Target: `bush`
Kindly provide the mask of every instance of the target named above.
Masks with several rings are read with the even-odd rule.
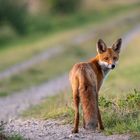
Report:
[[[106,130],[105,133],[109,134],[118,133],[124,133],[131,132],[131,133],[135,132],[139,132],[140,130],[140,92],[136,90],[133,90],[135,91],[125,96],[127,97],[124,98],[118,98],[111,100],[113,99],[108,99],[102,96],[99,98],[99,102],[100,108],[102,112],[102,115],[104,122]]]
[[[27,10],[25,9],[27,9],[25,4],[22,3],[17,0],[0,0],[0,22],[3,23],[7,22],[12,25],[13,28],[20,34],[24,34],[26,31],[26,22],[25,18]]]
[[[81,0],[50,0],[51,5],[52,9],[53,12],[62,14],[66,14],[71,13],[77,10],[78,6],[79,5]]]

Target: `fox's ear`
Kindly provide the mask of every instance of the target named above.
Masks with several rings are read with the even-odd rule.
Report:
[[[115,52],[120,53],[122,41],[121,37],[120,39],[119,39],[113,44],[112,48]]]
[[[102,53],[106,51],[107,49],[106,45],[102,39],[99,39],[97,43],[97,51],[98,53]]]

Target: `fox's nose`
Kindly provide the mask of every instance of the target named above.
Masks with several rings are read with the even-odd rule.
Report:
[[[115,68],[115,64],[112,64],[111,67],[113,70]]]

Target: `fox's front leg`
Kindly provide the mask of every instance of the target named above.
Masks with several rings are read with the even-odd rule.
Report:
[[[74,100],[75,113],[74,126],[74,130],[73,128],[72,133],[78,133],[79,119],[79,96],[75,95],[74,94],[73,100]]]
[[[84,112],[83,115],[83,127],[85,130],[85,126],[86,124],[85,123]]]

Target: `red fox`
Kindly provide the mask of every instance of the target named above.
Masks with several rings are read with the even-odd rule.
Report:
[[[97,126],[102,130],[104,129],[98,104],[98,94],[101,86],[105,77],[110,70],[115,68],[119,58],[119,54],[121,49],[122,39],[118,39],[112,46],[111,49],[107,47],[103,40],[99,39],[97,43],[97,53],[98,53],[96,57],[87,62],[82,62],[74,65],[70,73],[70,80],[72,88],[73,98],[74,105],[75,109],[74,130],[73,128],[72,133],[78,133],[79,119],[79,103],[81,102],[83,113],[83,127],[86,129],[90,129],[95,130]]]

